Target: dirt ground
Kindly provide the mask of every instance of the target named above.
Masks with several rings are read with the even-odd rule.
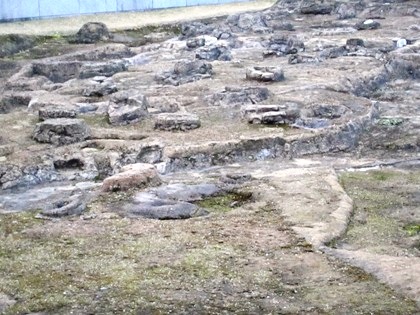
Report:
[[[103,22],[112,30],[135,29],[147,25],[155,25],[173,23],[181,21],[209,18],[217,16],[228,15],[234,13],[262,10],[271,6],[276,1],[272,0],[255,0],[253,1],[227,4],[217,5],[210,5],[182,8],[178,8],[141,12],[112,13],[106,14],[85,15],[74,17],[66,17],[62,18],[26,21],[20,21],[9,23],[0,23],[0,34],[16,34],[39,35],[52,35],[57,34],[68,35],[76,33],[82,25],[88,22]]]
[[[138,91],[147,97],[152,119],[158,110],[187,112],[199,115],[201,128],[183,132],[157,131],[151,119],[127,126],[112,126],[105,114],[79,114],[80,118],[91,128],[93,136],[88,141],[59,147],[35,142],[32,135],[39,118],[22,105],[0,114],[0,177],[2,186],[24,167],[20,178],[26,184],[0,190],[0,314],[22,314],[395,314],[420,314],[420,238],[419,83],[409,75],[393,78],[366,97],[343,88],[343,79],[370,84],[393,58],[408,56],[416,60],[419,53],[416,1],[408,1],[413,14],[401,4],[387,6],[379,29],[347,32],[362,16],[339,22],[335,15],[280,15],[280,22],[290,21],[296,30],[274,30],[274,35],[286,35],[305,43],[305,53],[315,57],[320,52],[344,46],[348,38],[361,37],[366,42],[365,55],[345,55],[309,63],[290,64],[287,56],[262,57],[272,33],[248,30],[235,33],[231,61],[212,60],[213,77],[175,86],[157,83],[156,75],[173,68],[176,61],[193,59],[195,51],[185,48],[185,39],[179,37],[179,22],[205,18],[207,23],[224,26],[225,18],[212,18],[240,12],[255,12],[271,6],[275,1],[262,0],[235,4],[135,13],[111,14],[0,24],[0,34],[18,33],[34,36],[35,46],[0,59],[0,89],[4,94],[23,92],[8,90],[9,79],[22,68],[36,62],[52,63],[76,59],[86,54],[122,48],[122,43],[73,44],[69,39],[87,21],[103,21],[121,39],[130,38],[128,50],[133,53],[127,70],[111,77],[119,91]],[[191,202],[209,213],[183,220],[156,220],[133,215],[125,206],[133,204],[137,195],[153,188],[108,192],[101,191],[102,180],[127,164],[142,162],[155,163],[164,188],[174,184],[213,184],[229,188],[214,196],[196,198]],[[270,93],[264,104],[298,103],[307,113],[318,105],[344,110],[325,130],[283,125],[256,125],[245,123],[239,106],[209,104],[208,99],[228,87],[267,87]],[[58,218],[41,215],[44,208],[82,191],[88,195],[86,211],[81,214]],[[32,100],[47,92],[66,103],[79,102],[86,80],[73,79],[68,82],[48,85],[49,91],[22,91]],[[254,66],[281,66],[287,79],[281,82],[251,82],[245,79],[245,69]],[[55,179],[34,184],[30,180],[34,169],[42,175],[51,164]],[[414,42],[399,50],[394,47],[394,39],[404,37]],[[109,96],[81,98],[94,104],[109,101]],[[103,163],[104,173],[89,173],[88,166]],[[264,11],[267,16],[277,18],[278,11]],[[153,28],[146,26],[168,23],[177,25]],[[25,83],[40,76],[23,77]]]
[[[3,274],[0,290],[17,299],[5,314],[19,314],[38,311],[57,314],[106,314],[117,313],[140,314],[349,314],[415,314],[418,309],[414,301],[406,296],[416,296],[418,291],[415,265],[409,264],[405,267],[395,258],[401,274],[387,269],[390,263],[382,265],[365,257],[365,252],[350,257],[373,269],[374,276],[331,255],[325,255],[310,243],[319,238],[332,239],[341,231],[336,210],[340,205],[345,208],[349,217],[352,207],[330,169],[316,168],[279,170],[271,175],[260,175],[265,168],[279,168],[267,162],[253,169],[233,167],[229,172],[241,174],[246,169],[257,178],[240,189],[252,192],[252,199],[239,207],[223,199],[208,199],[206,206],[211,212],[211,216],[183,221],[162,221],[120,218],[117,214],[122,195],[106,196],[91,204],[89,212],[81,217],[56,221],[34,220],[32,212],[1,217],[2,238],[0,266]],[[392,181],[380,179],[379,185],[393,185],[397,179],[401,188],[406,187],[400,174],[391,171],[357,174],[359,180],[391,173]],[[185,177],[211,180],[230,170],[215,169],[204,173],[185,173]],[[403,224],[397,231],[405,239],[414,257],[418,257],[418,247],[411,247],[412,236],[405,233]],[[354,174],[343,176],[343,182],[347,190],[360,189],[353,181]],[[397,275],[394,284],[400,287],[399,293],[387,287],[385,275]],[[379,234],[372,232],[384,250],[395,248]],[[375,206],[370,200],[362,197],[355,202],[356,211],[363,211],[360,204]],[[363,249],[373,240],[363,238],[356,238]],[[376,227],[375,223],[368,222],[363,228],[370,230]],[[380,228],[387,234],[394,230],[385,226]],[[418,175],[413,175],[414,184],[418,185]],[[175,182],[175,175],[167,181]],[[345,237],[340,243],[348,243]],[[354,228],[346,232],[351,235]]]

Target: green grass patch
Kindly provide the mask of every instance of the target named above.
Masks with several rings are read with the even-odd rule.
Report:
[[[109,122],[109,119],[107,115],[84,115],[80,117],[90,126],[93,127],[110,128],[111,126]]]
[[[420,224],[409,224],[404,227],[404,229],[407,233],[410,236],[414,236],[420,234]]]
[[[11,50],[12,53],[6,58],[13,60],[37,59],[50,57],[59,56],[68,52],[72,50],[67,38],[58,33],[52,35],[38,36],[31,37],[27,40],[28,44],[17,46],[17,49]]]
[[[5,237],[11,234],[17,234],[28,228],[32,227],[36,225],[42,224],[41,220],[35,218],[35,217],[39,210],[34,210],[32,211],[23,212],[4,214],[0,214],[0,236]]]
[[[197,202],[197,205],[208,210],[212,212],[219,213],[225,213],[230,211],[235,208],[242,206],[245,203],[251,200],[252,196],[252,192],[229,192],[229,193],[218,196],[209,197],[204,199]]]
[[[363,172],[354,172],[342,174],[340,177],[340,183],[356,203],[359,208],[374,213],[382,209],[385,209],[393,207],[403,206],[406,202],[406,196],[401,191],[390,188],[392,181],[399,181],[404,174],[399,172],[394,172],[389,170],[383,171],[373,170],[375,171]]]
[[[397,126],[401,125],[404,121],[404,119],[402,118],[383,118],[378,121],[378,125],[390,127],[393,126]]]
[[[344,243],[349,244],[355,248],[382,254],[389,254],[402,255],[416,250],[407,238],[419,234],[419,224],[407,224],[407,219],[410,215],[411,209],[416,206],[415,194],[420,184],[420,172],[416,171],[408,172],[388,169],[386,170],[376,170],[365,172],[354,172],[342,174],[340,178],[341,183],[354,202],[354,211],[352,219],[344,236],[329,245],[337,247]]]

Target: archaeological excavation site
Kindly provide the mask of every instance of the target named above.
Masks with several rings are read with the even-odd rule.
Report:
[[[420,0],[260,0],[247,2],[139,12],[131,12],[0,23],[0,314],[82,314],[314,314],[420,314]]]

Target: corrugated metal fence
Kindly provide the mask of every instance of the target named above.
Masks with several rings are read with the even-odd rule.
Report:
[[[0,0],[0,21],[4,21],[22,19],[34,19],[50,17],[111,12],[136,11],[141,11],[155,9],[211,4],[217,4],[233,2],[244,2],[250,0]]]

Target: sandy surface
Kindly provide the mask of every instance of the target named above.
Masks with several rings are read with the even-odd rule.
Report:
[[[84,23],[91,22],[103,22],[112,30],[118,30],[134,28],[152,24],[160,24],[171,23],[182,20],[190,20],[231,14],[241,12],[262,10],[271,6],[276,1],[272,0],[254,0],[256,1],[218,5],[213,5],[199,6],[184,8],[178,8],[141,12],[111,13],[106,14],[84,15],[80,16],[41,20],[23,21],[7,23],[0,23],[0,34],[8,34],[13,33],[33,35],[68,34],[75,33]]]

